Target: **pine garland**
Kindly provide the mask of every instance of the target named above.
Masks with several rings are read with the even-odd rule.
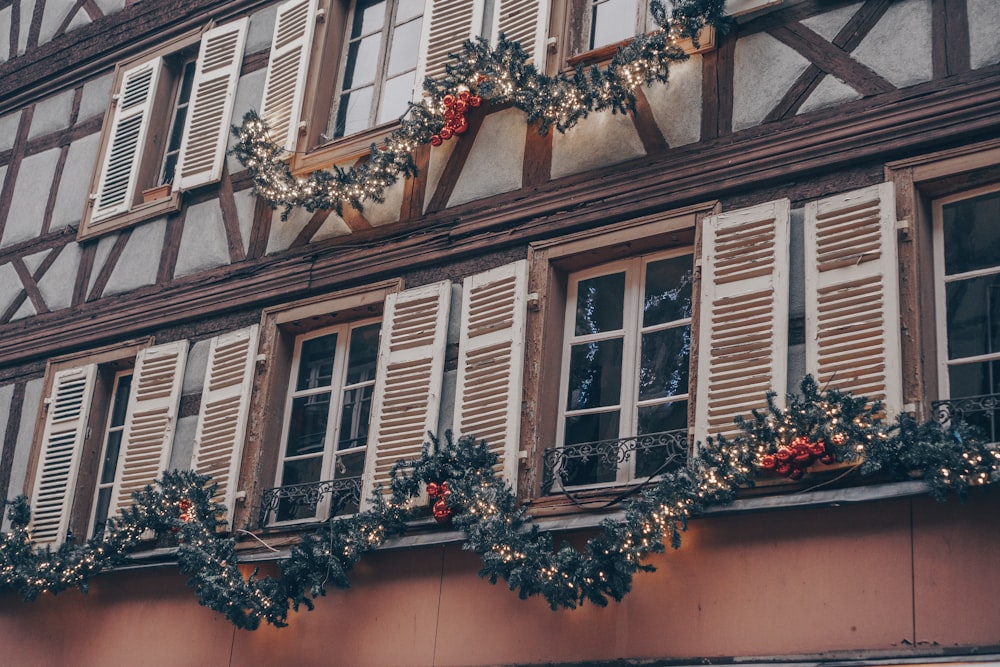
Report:
[[[446,503],[454,525],[466,535],[463,547],[480,555],[484,564],[479,574],[493,583],[503,580],[523,598],[542,595],[553,609],[573,608],[587,601],[603,606],[628,594],[635,573],[654,569],[641,561],[649,554],[663,552],[667,542],[676,549],[689,520],[704,513],[708,507],[730,504],[742,486],[752,486],[771,458],[801,439],[823,447],[838,463],[852,463],[861,475],[879,474],[888,479],[907,479],[916,471],[929,483],[932,495],[942,500],[950,490],[963,499],[972,488],[1000,482],[1000,448],[984,443],[965,425],[918,424],[905,414],[891,425],[882,420],[880,404],[833,389],[822,392],[810,376],[801,385],[802,395],[789,395],[786,408],[777,407],[774,394],[767,395],[767,407],[738,422],[742,433],[731,439],[711,437],[688,466],[670,472],[626,502],[622,521],[604,520],[601,532],[580,551],[565,543],[555,549],[552,534],[533,525],[506,483],[493,472],[496,459],[484,442],[468,437],[431,444],[418,460],[399,463],[393,471],[390,496],[375,495],[373,508],[350,517],[329,519],[292,549],[290,557],[280,562],[281,577],[259,576],[256,570],[246,576],[240,571],[235,539],[220,534],[225,508],[212,501],[217,486],[207,477],[188,471],[166,473],[157,486],[135,494],[135,504],[110,521],[106,535],[81,544],[39,548],[30,539],[28,504],[24,496],[10,502],[11,531],[0,535],[0,590],[17,589],[26,601],[75,586],[85,592],[91,577],[128,562],[147,530],[176,541],[178,569],[187,575],[200,603],[224,615],[238,628],[255,629],[263,622],[279,627],[286,625],[290,610],[313,609],[313,600],[331,587],[348,588],[350,571],[365,553],[381,546],[389,536],[401,535],[420,510],[410,508],[410,500],[432,484]]]
[[[293,208],[301,207],[309,211],[334,209],[341,214],[346,203],[360,209],[365,201],[383,202],[386,189],[402,178],[417,174],[412,152],[420,145],[431,143],[448,124],[446,97],[464,92],[495,104],[509,103],[527,114],[527,123],[535,123],[540,134],[546,134],[552,126],[563,133],[592,112],[607,110],[622,114],[634,108],[636,87],[668,81],[670,64],[688,59],[678,42],[685,39],[697,40],[699,31],[706,26],[725,29],[724,0],[677,0],[669,17],[661,0],[652,0],[650,8],[658,29],[649,34],[638,36],[617,51],[607,68],[578,66],[571,72],[550,77],[538,71],[521,45],[500,35],[495,48],[482,38],[467,41],[446,67],[446,74],[437,79],[427,78],[424,83],[425,97],[420,103],[411,103],[398,128],[379,144],[371,144],[368,160],[359,166],[316,171],[304,177],[294,177],[285,158],[286,150],[269,139],[267,124],[253,111],[246,113],[241,127],[232,128],[238,140],[232,151],[251,175],[256,194],[287,218]]]

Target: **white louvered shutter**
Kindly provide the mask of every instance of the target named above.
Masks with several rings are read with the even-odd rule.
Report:
[[[129,210],[134,198],[142,154],[147,139],[151,109],[160,77],[162,61],[159,57],[130,69],[123,74],[121,87],[115,99],[115,105],[109,140],[102,164],[97,190],[93,204],[92,220],[98,220]]]
[[[216,181],[221,177],[237,82],[242,64],[246,32],[249,19],[245,18],[209,31],[202,37],[193,83],[188,117],[184,130],[180,151],[177,188],[185,189]]]
[[[270,125],[270,139],[289,150],[295,149],[316,19],[317,0],[291,0],[278,7],[272,44],[265,82],[261,116]]]
[[[138,353],[124,426],[118,463],[108,516],[113,517],[123,508],[132,504],[132,493],[154,482],[165,469],[169,458],[188,347],[185,340],[148,348]]]
[[[396,461],[418,458],[429,432],[436,432],[440,406],[450,301],[450,282],[445,281],[388,295],[386,299],[375,384],[368,453],[362,491],[362,509],[368,508],[370,496],[376,485],[382,484],[384,492],[389,493],[390,472]]]
[[[52,395],[47,401],[47,410],[41,448],[31,497],[32,517],[30,528],[33,539],[40,544],[56,545],[66,540],[71,510],[91,403],[96,373],[95,364],[54,373]]]
[[[501,32],[510,40],[518,41],[531,58],[538,70],[544,72],[545,57],[546,53],[549,6],[548,0],[498,0],[493,22],[492,41],[495,44]]]
[[[218,488],[214,501],[223,503],[228,511],[227,520],[231,520],[237,486],[250,401],[257,344],[258,326],[248,328],[212,338],[195,437],[191,468],[199,473],[211,475]]]
[[[890,418],[898,413],[902,407],[898,287],[894,197],[891,182],[809,203],[805,213],[806,344],[807,370],[815,376],[819,384],[882,400]]]
[[[457,435],[473,435],[478,440],[485,440],[498,458],[498,470],[512,487],[516,486],[520,426],[526,313],[527,261],[520,261],[466,278],[462,305],[457,382],[456,410],[454,422]]]
[[[462,44],[467,40],[478,36],[483,22],[484,0],[427,0],[425,10],[420,51],[415,80],[414,100],[420,100],[423,80],[427,77],[437,78],[445,73],[445,65],[450,61],[449,54],[461,52]]]
[[[732,435],[738,430],[732,421],[738,414],[749,417],[751,409],[765,406],[766,391],[776,391],[779,405],[783,403],[787,382],[787,345],[789,278],[789,200],[779,200],[753,207],[712,216],[705,219],[702,240],[701,304],[699,329],[698,380],[695,425],[695,439],[703,443],[707,435]]]

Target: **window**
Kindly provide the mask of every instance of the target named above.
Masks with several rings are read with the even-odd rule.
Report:
[[[678,434],[687,442],[689,364],[690,366],[693,258],[689,251],[674,251],[632,258],[569,275],[564,338],[561,415],[557,439],[561,446],[582,453],[593,451],[598,455],[565,457],[559,476],[566,486],[627,482],[661,473],[668,458],[668,449],[640,436]],[[619,450],[619,440],[638,438],[635,454],[622,462],[599,451],[604,445]]]
[[[287,488],[299,485],[314,485],[322,480],[354,482],[360,492],[360,483],[365,467],[381,322],[376,320],[343,325],[313,333],[297,339],[285,413],[283,447],[277,478],[277,486]],[[359,492],[326,495],[315,504],[293,502],[288,496],[279,504],[274,519],[279,522],[358,512],[360,498]],[[335,507],[330,506],[331,499],[339,501]]]
[[[967,421],[981,428],[995,442],[1000,436],[1000,410],[991,407],[1000,393],[1000,188],[989,187],[940,199],[934,203],[934,254],[936,289],[940,397],[951,399],[953,405],[960,408]]]
[[[237,80],[239,75],[248,20],[244,19],[207,31],[201,36],[184,37],[119,69],[111,105],[105,119],[101,153],[91,191],[90,203],[80,227],[80,236],[94,235],[161,214],[179,207],[179,192],[218,180],[221,174]]]
[[[108,517],[114,483],[117,477],[118,464],[133,373],[128,369],[115,374],[111,391],[110,407],[107,418],[100,458],[100,468],[93,505],[94,509],[90,524],[88,535],[95,536],[103,533]]]
[[[584,11],[585,31],[586,39],[581,50],[588,51],[620,42],[653,29],[656,27],[649,10],[649,3],[645,0],[586,0]]]

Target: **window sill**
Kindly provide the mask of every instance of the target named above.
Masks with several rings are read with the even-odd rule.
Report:
[[[368,155],[372,143],[378,143],[396,129],[400,124],[400,120],[394,120],[348,136],[332,140],[305,153],[294,153],[291,158],[290,167],[294,176],[303,176],[317,170],[326,169],[337,163],[353,162]]]
[[[87,219],[80,227],[77,237],[77,241],[95,238],[114,231],[179,210],[182,200],[180,191],[174,191],[165,197],[133,206],[129,211],[107,218],[96,221]]]
[[[632,39],[627,39],[622,41],[604,46],[568,57],[566,61],[567,66],[571,68],[578,65],[607,64],[619,49],[631,43]],[[677,45],[688,55],[694,55],[715,49],[715,29],[711,26],[705,26],[699,33],[697,47],[692,39],[683,39]]]

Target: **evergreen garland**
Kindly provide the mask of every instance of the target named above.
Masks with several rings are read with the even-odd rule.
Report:
[[[232,128],[238,140],[232,151],[251,175],[256,193],[275,209],[283,208],[282,219],[286,219],[293,208],[300,207],[309,211],[333,209],[342,214],[345,203],[360,209],[366,200],[383,202],[385,190],[402,177],[411,177],[417,172],[412,152],[420,145],[440,141],[442,129],[449,125],[447,97],[468,91],[472,96],[498,104],[509,103],[527,113],[527,123],[535,123],[543,136],[553,126],[562,133],[592,112],[607,110],[620,114],[634,108],[636,87],[668,80],[670,64],[688,59],[677,43],[684,39],[697,40],[698,33],[705,25],[725,29],[724,0],[677,0],[669,16],[660,0],[652,0],[649,7],[659,29],[636,37],[617,51],[607,67],[578,65],[574,70],[550,77],[538,71],[521,45],[500,35],[495,48],[482,38],[465,42],[461,53],[453,55],[443,77],[424,80],[425,98],[419,103],[411,103],[398,128],[379,144],[371,144],[368,160],[359,166],[316,171],[303,178],[294,176],[285,158],[286,150],[269,139],[267,124],[253,111],[246,113],[242,126]]]
[[[917,471],[940,500],[951,490],[963,498],[971,488],[1000,481],[1000,448],[979,441],[966,425],[920,424],[904,415],[891,425],[883,421],[879,404],[835,390],[821,391],[810,376],[801,385],[802,395],[788,395],[786,408],[777,407],[774,394],[768,394],[766,408],[737,421],[741,432],[732,438],[710,438],[689,465],[667,473],[625,503],[624,519],[602,521],[600,534],[590,539],[582,552],[565,543],[555,548],[552,534],[534,526],[505,482],[494,474],[495,457],[484,442],[467,437],[426,447],[420,459],[398,463],[392,472],[391,495],[374,494],[372,509],[346,518],[331,518],[293,548],[290,557],[280,562],[281,577],[259,576],[256,570],[245,576],[240,570],[235,538],[220,535],[225,508],[212,500],[217,487],[208,477],[188,471],[166,473],[157,486],[135,494],[135,504],[110,521],[105,535],[82,544],[38,549],[29,536],[30,513],[24,496],[10,502],[11,530],[0,537],[0,590],[16,588],[27,602],[44,592],[57,593],[74,586],[85,592],[92,576],[126,563],[148,531],[176,540],[178,565],[202,604],[222,614],[239,628],[256,629],[262,621],[279,627],[286,625],[289,611],[313,607],[313,601],[330,587],[347,588],[350,570],[366,552],[378,548],[389,536],[400,535],[422,510],[410,508],[410,501],[427,485],[446,503],[455,527],[465,533],[464,548],[479,553],[483,563],[480,575],[494,583],[503,580],[523,598],[542,595],[553,609],[573,608],[587,601],[603,606],[628,594],[635,573],[654,569],[641,561],[647,554],[663,552],[667,541],[675,549],[689,521],[710,507],[731,504],[741,486],[752,486],[770,458],[803,438],[831,455],[836,463],[853,463],[862,476],[877,473],[888,479],[908,478]]]

